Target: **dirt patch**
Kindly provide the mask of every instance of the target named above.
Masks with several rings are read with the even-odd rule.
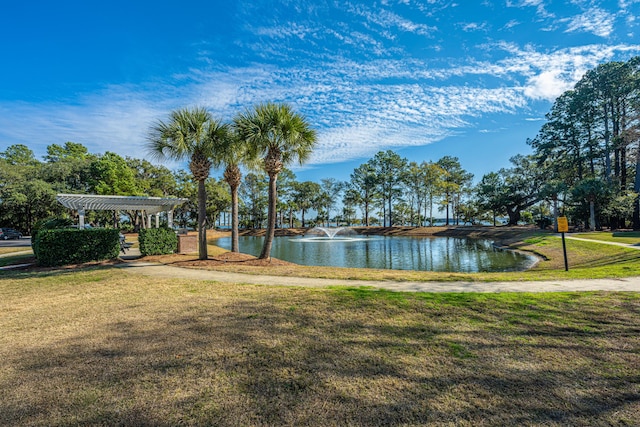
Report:
[[[188,267],[203,268],[219,266],[230,266],[234,265],[251,266],[292,266],[296,264],[274,258],[266,259],[259,259],[254,256],[242,253],[225,252],[205,260],[200,260],[192,255],[175,255],[149,256],[143,258],[144,261],[155,262],[182,267]]]
[[[38,266],[36,257],[29,257],[18,260],[20,266],[11,268],[11,271],[19,271],[42,272],[73,270],[85,268],[108,266],[120,264],[125,261],[118,259],[114,259],[99,261],[94,261],[83,263],[73,264],[58,266]],[[11,267],[10,263],[7,267]]]

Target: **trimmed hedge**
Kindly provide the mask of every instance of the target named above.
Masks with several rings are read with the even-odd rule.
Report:
[[[160,228],[141,229],[138,238],[140,251],[143,256],[150,255],[158,255],[171,254],[177,251],[178,238],[174,231],[166,227]]]
[[[41,229],[36,235],[33,246],[34,253],[39,264],[45,266],[51,266],[89,262],[117,258],[119,254],[119,231],[115,229]]]

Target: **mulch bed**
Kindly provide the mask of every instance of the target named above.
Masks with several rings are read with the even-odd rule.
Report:
[[[251,255],[240,253],[226,252],[204,260],[200,260],[190,255],[180,255],[148,256],[142,259],[146,261],[155,262],[160,262],[166,264],[183,267],[197,267],[202,268],[215,266],[230,265],[267,266],[281,266],[296,265],[296,264],[274,258],[266,259],[259,259]]]

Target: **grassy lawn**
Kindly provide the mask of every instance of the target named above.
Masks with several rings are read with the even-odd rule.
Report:
[[[359,289],[312,289],[242,285],[149,278],[111,268],[41,273],[7,273],[0,281],[0,425],[20,426],[83,425],[341,425],[550,425],[640,425],[640,293],[446,294],[397,293]]]
[[[32,252],[29,254],[24,254],[4,257],[0,257],[0,267],[17,264],[28,263],[34,261]]]
[[[31,247],[0,247],[0,255],[12,253],[16,252],[31,251]]]

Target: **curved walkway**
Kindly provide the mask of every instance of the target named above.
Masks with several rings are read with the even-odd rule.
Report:
[[[407,282],[385,281],[345,280],[291,277],[287,276],[263,276],[167,266],[163,264],[135,261],[121,264],[117,267],[133,273],[155,277],[215,281],[219,282],[283,286],[324,287],[336,286],[347,287],[370,287],[394,291],[411,292],[557,292],[580,291],[629,291],[640,292],[640,277],[634,277],[619,279],[601,279],[557,281],[501,282]]]

